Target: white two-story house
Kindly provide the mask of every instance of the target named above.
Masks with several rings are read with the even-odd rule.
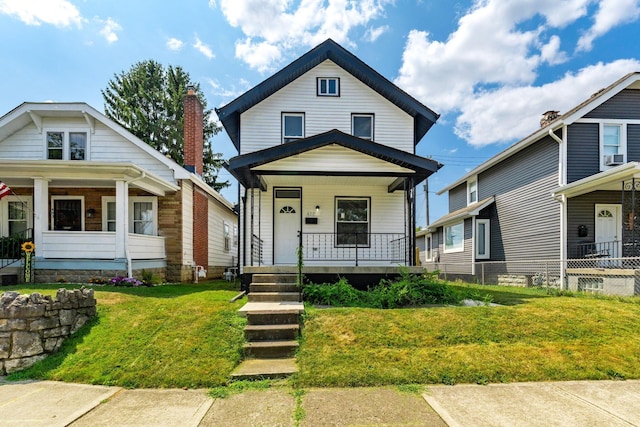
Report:
[[[416,146],[438,118],[437,114],[402,90],[332,40],[327,40],[216,112],[240,155],[229,159],[228,169],[240,181],[240,268],[246,283],[251,274],[268,269],[272,272],[290,272],[302,260],[306,274],[314,276],[344,274],[360,275],[385,274],[400,265],[410,266],[415,264],[415,187],[442,166],[438,162],[416,155]]]

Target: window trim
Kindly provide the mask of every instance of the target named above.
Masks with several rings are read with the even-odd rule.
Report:
[[[9,214],[9,202],[25,203],[27,209],[26,216],[26,229],[30,229],[33,228],[33,216],[28,213],[33,212],[32,203],[32,198],[22,197],[14,195],[9,195],[0,199],[0,236],[9,236],[9,225],[10,221]]]
[[[443,226],[443,253],[453,253],[464,252],[464,248],[465,236],[464,237],[465,222],[464,220],[449,224]],[[457,226],[462,226],[462,241],[460,247],[448,247],[447,242],[447,230]]]
[[[54,161],[63,161],[67,160],[80,161],[90,161],[90,143],[91,139],[90,137],[91,133],[89,129],[85,128],[68,128],[52,127],[43,129],[43,155],[45,160]],[[85,154],[84,159],[76,159],[78,160],[71,159],[70,134],[75,134],[80,133],[85,134],[86,138],[85,145]],[[62,146],[62,159],[49,159],[48,133],[62,133],[63,137]]]
[[[599,157],[600,171],[604,171],[616,166],[607,166],[604,161],[605,154],[604,151],[605,146],[604,141],[604,128],[607,126],[614,126],[618,127],[620,131],[619,136],[618,154],[623,154],[623,163],[626,163],[627,159],[627,123],[623,122],[609,121],[601,121],[599,124]]]
[[[476,259],[490,259],[490,219],[476,219],[475,229],[476,233],[475,235],[476,239],[475,250],[475,255]],[[480,223],[484,225],[484,237],[485,247],[484,246],[485,254],[480,254],[478,243],[479,227]]]
[[[371,113],[351,113],[351,135],[355,136],[362,139],[373,141],[375,140],[375,114]],[[355,135],[354,128],[355,130],[354,122],[354,118],[357,117],[370,117],[371,119],[371,137],[369,138],[359,136]]]
[[[153,223],[153,227],[152,234],[141,234],[139,235],[158,236],[158,201],[156,196],[132,196],[128,198],[128,205],[127,232],[131,234],[139,234],[134,232],[134,222],[133,218],[134,212],[134,203],[138,202],[141,203],[152,203],[153,217],[152,221]],[[108,230],[108,203],[116,203],[116,196],[103,196],[101,199],[102,213],[101,217],[102,231],[107,232]]]
[[[478,180],[476,176],[473,177],[468,180],[467,181],[467,205],[470,205],[474,203],[478,202]],[[474,188],[475,190],[475,200],[471,200],[472,189]]]
[[[281,112],[281,143],[285,143],[292,142],[296,140],[303,139],[305,136],[305,112]],[[301,136],[291,136],[285,135],[285,117],[302,117],[302,131]]]
[[[222,235],[223,239],[223,251],[225,252],[229,252],[231,247],[231,228],[229,223],[225,221],[223,221],[223,231]]]
[[[334,196],[334,228],[335,236],[334,247],[347,248],[351,247],[355,248],[357,244],[358,248],[370,247],[371,243],[370,235],[371,233],[371,196]],[[367,243],[365,244],[353,243],[339,243],[338,238],[338,223],[353,223],[362,224],[366,222],[362,221],[339,221],[338,216],[338,200],[366,200],[367,204]]]
[[[340,77],[316,77],[316,85],[317,89],[316,91],[316,95],[322,97],[340,97]],[[336,82],[336,93],[332,93],[328,91],[329,86],[328,82],[332,80]],[[323,93],[321,90],[321,82],[326,80],[327,84],[327,92]]]

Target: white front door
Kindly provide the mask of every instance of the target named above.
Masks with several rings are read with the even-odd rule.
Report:
[[[295,265],[297,262],[298,234],[301,226],[301,189],[297,188],[276,188],[274,191],[274,264],[286,264]]]
[[[621,205],[613,204],[596,204],[595,215],[595,242],[599,244],[599,251],[606,250],[610,257],[621,257],[621,234],[622,230],[621,225]]]

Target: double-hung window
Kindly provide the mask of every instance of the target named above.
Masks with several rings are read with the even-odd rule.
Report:
[[[304,138],[304,113],[282,113],[282,141],[285,143],[294,141],[298,139]]]
[[[129,207],[128,205],[129,216],[128,220],[129,224],[128,231],[135,234],[152,235],[157,235],[157,198],[153,196],[138,196],[129,198]],[[116,208],[115,197],[103,197],[102,207],[103,217],[103,230],[114,232],[116,231]]]
[[[54,130],[56,131],[46,131],[46,158],[50,160],[87,160],[88,136],[88,132],[79,132],[75,131],[71,132]]]
[[[616,123],[601,123],[600,131],[601,155],[602,162],[601,165],[601,171],[609,167],[616,166],[624,163],[626,156],[626,127],[624,124]]]
[[[336,197],[336,246],[369,246],[370,217],[370,198],[358,198]]]
[[[28,214],[31,210],[30,201],[23,201],[14,196],[9,196],[3,200],[6,204],[0,202],[0,207],[5,212],[0,212],[0,219],[6,218],[6,224],[0,224],[0,233],[6,227],[5,235],[12,236],[23,232],[30,227],[30,218]]]
[[[374,139],[374,118],[373,114],[352,114],[352,135],[363,139],[372,140]]]
[[[230,227],[228,223],[224,222],[223,225],[223,247],[225,252],[228,252],[230,249]]]
[[[474,179],[467,182],[467,196],[468,205],[475,203],[478,201],[478,191],[477,179]]]
[[[460,252],[464,251],[464,221],[458,223],[450,225],[444,227],[444,252],[447,253],[456,252]]]
[[[333,77],[332,78],[326,77],[318,77],[317,80],[317,96],[333,96],[337,97],[340,96],[340,82],[339,78]]]

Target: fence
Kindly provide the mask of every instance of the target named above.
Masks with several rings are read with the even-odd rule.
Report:
[[[24,242],[33,240],[33,229],[27,229],[11,236],[5,237],[0,237],[0,268],[10,265],[22,258],[22,251],[21,247]]]
[[[263,247],[264,243],[262,239],[257,236],[258,235],[253,234],[251,244],[251,261],[250,265],[254,266],[256,265],[260,266],[263,262]]]
[[[357,266],[362,262],[381,262],[393,264],[407,264],[408,260],[407,245],[407,240],[405,235],[401,233],[302,233],[300,238],[303,251],[303,260],[311,262],[316,261],[348,262]]]
[[[429,271],[439,271],[440,277],[446,280],[454,280],[458,279],[488,285],[501,285],[529,287],[534,286],[621,296],[640,295],[640,257],[608,258],[600,258],[557,260],[533,260],[466,263],[445,263],[427,262],[422,265]]]

